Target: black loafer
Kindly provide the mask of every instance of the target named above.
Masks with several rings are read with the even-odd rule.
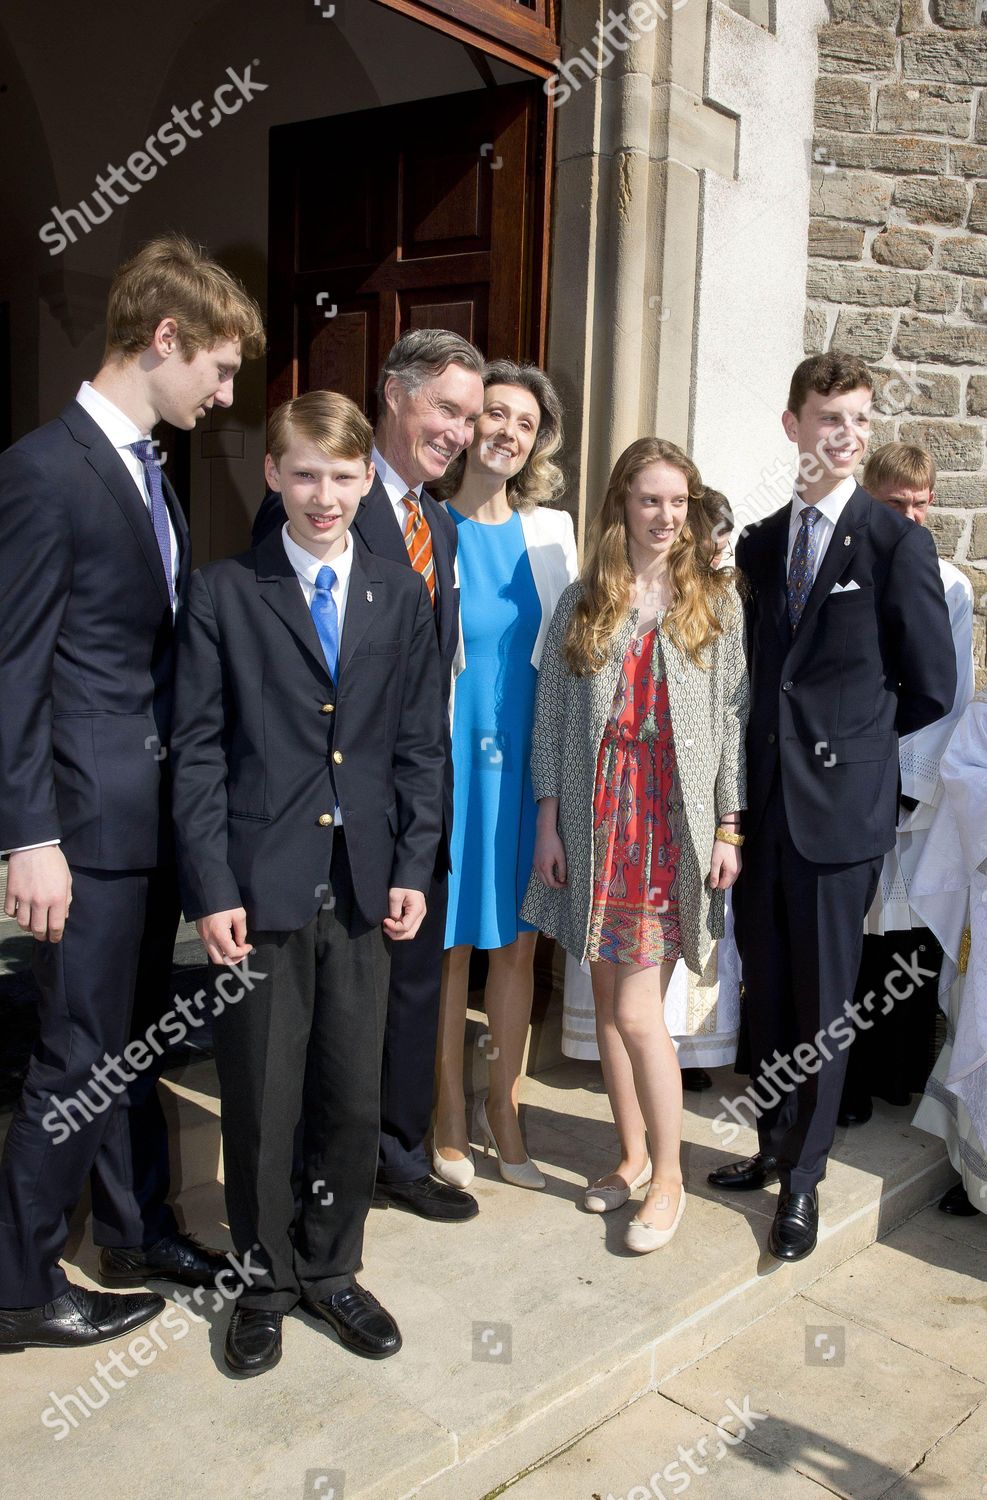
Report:
[[[682,1086],[685,1091],[698,1092],[706,1091],[712,1087],[712,1079],[708,1072],[701,1068],[683,1068],[681,1072]]]
[[[840,1108],[837,1119],[838,1127],[849,1127],[865,1125],[872,1117],[873,1111],[872,1100],[868,1099],[854,1102]]]
[[[319,1301],[303,1296],[302,1301],[307,1310],[333,1327],[342,1342],[356,1353],[371,1358],[385,1358],[398,1352],[402,1345],[402,1338],[395,1321],[374,1296],[355,1283],[327,1295]]]
[[[796,1261],[808,1255],[816,1247],[818,1224],[818,1204],[817,1195],[814,1189],[811,1193],[786,1193],[781,1195],[768,1238],[768,1249],[775,1258],[787,1261]]]
[[[283,1313],[267,1309],[254,1309],[237,1306],[233,1312],[227,1331],[224,1349],[225,1361],[229,1369],[239,1374],[254,1375],[273,1368],[281,1359]]]
[[[80,1347],[103,1342],[125,1335],[164,1312],[166,1305],[163,1298],[153,1293],[111,1295],[71,1285],[66,1292],[43,1306],[25,1309],[0,1309],[0,1350],[17,1351],[30,1348]]]
[[[424,1218],[439,1221],[463,1221],[475,1217],[479,1211],[478,1201],[467,1192],[442,1182],[428,1175],[414,1181],[401,1183],[377,1183],[374,1196],[385,1204],[401,1207]]]
[[[962,1182],[959,1182],[947,1191],[938,1204],[939,1211],[953,1216],[968,1217],[976,1216],[979,1211],[970,1201]]]
[[[753,1156],[718,1168],[708,1174],[707,1181],[713,1186],[731,1191],[753,1191],[779,1180],[779,1164],[776,1158],[766,1153],[759,1152]]]
[[[114,1288],[140,1286],[152,1278],[194,1287],[214,1285],[218,1272],[231,1269],[231,1263],[227,1256],[216,1250],[200,1245],[191,1235],[177,1234],[164,1238],[148,1249],[103,1247],[99,1251],[98,1278],[102,1286]]]

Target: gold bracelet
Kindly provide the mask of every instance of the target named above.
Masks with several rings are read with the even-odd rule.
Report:
[[[745,836],[736,832],[732,832],[722,826],[718,826],[715,831],[715,839],[738,847],[743,845],[745,841]]]

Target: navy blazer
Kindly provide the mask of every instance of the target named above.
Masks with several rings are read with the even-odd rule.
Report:
[[[0,848],[7,849],[58,839],[70,864],[104,870],[148,869],[172,857],[167,751],[172,713],[174,626],[167,585],[148,509],[119,454],[83,407],[73,400],[56,419],[25,436],[0,456]],[[190,553],[188,527],[168,479],[163,484],[179,548],[178,600],[187,588]]]
[[[244,906],[250,930],[294,931],[308,923],[326,899],[337,801],[341,810],[356,899],[367,921],[379,923],[388,912],[388,891],[393,885],[427,892],[441,832],[445,757],[442,680],[428,591],[417,573],[367,552],[357,536],[340,645],[338,684],[330,675],[312,616],[278,530],[271,530],[258,546],[236,557],[209,564],[192,575],[187,606],[180,617],[175,710],[171,749],[179,870],[185,914],[190,919]]]
[[[792,503],[744,531],[737,548],[737,565],[748,582],[747,614],[752,706],[747,733],[748,793],[745,832],[754,838],[779,766],[787,820],[795,846],[806,859],[822,863],[854,863],[885,854],[895,843],[898,800],[898,737],[940,719],[952,706],[956,683],[955,654],[935,546],[929,532],[879,503],[858,485],[843,511],[822,560],[797,631],[792,635],[787,610],[787,551]]]
[[[459,644],[460,592],[456,577],[457,528],[445,509],[424,490],[421,497],[423,513],[431,530],[437,585],[435,625],[442,671],[443,688],[447,705],[451,695],[453,667]],[[351,529],[372,553],[411,568],[404,536],[382,481],[376,474],[370,491],[361,501]],[[446,771],[443,810],[443,835],[438,852],[437,871],[448,870],[453,811],[453,773],[448,710],[444,711],[448,760]],[[283,526],[286,518],[280,493],[267,492],[253,523],[252,540],[255,546],[265,537]]]

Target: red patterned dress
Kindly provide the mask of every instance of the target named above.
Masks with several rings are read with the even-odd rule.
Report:
[[[682,805],[660,639],[656,627],[629,645],[599,751],[594,802],[594,878],[587,958],[615,963],[653,965],[680,957],[678,894]]]

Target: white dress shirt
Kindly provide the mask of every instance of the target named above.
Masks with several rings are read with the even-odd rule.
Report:
[[[374,444],[372,451],[372,458],[376,473],[383,485],[390,501],[402,535],[404,535],[409,513],[403,498],[409,493],[414,493],[420,504],[424,484],[420,483],[413,487],[409,486],[387,462]],[[436,596],[439,592],[437,570],[433,574]]]
[[[786,575],[790,571],[792,554],[797,536],[801,527],[803,510],[814,504],[820,515],[813,529],[815,545],[815,570],[813,576],[817,573],[843,510],[856,490],[856,478],[850,477],[842,482],[824,498],[816,502],[806,501],[796,492],[794,496],[789,532],[786,566]]]
[[[97,424],[117,452],[131,476],[147,509],[151,514],[151,500],[144,465],[130,447],[133,442],[148,439],[148,433],[142,432],[130,418],[86,380],[76,394],[76,400]],[[178,574],[178,540],[169,511],[167,517],[171,553],[172,579],[176,581]]]
[[[282,528],[282,539],[286,554],[295,572],[307,606],[310,610],[315,592],[318,573],[326,564],[290,539],[287,521]],[[345,550],[329,562],[336,576],[331,592],[337,611],[340,647],[342,642],[344,619],[354,554],[352,539],[347,532],[344,537]],[[334,817],[336,827],[342,826],[342,815],[337,802]]]

